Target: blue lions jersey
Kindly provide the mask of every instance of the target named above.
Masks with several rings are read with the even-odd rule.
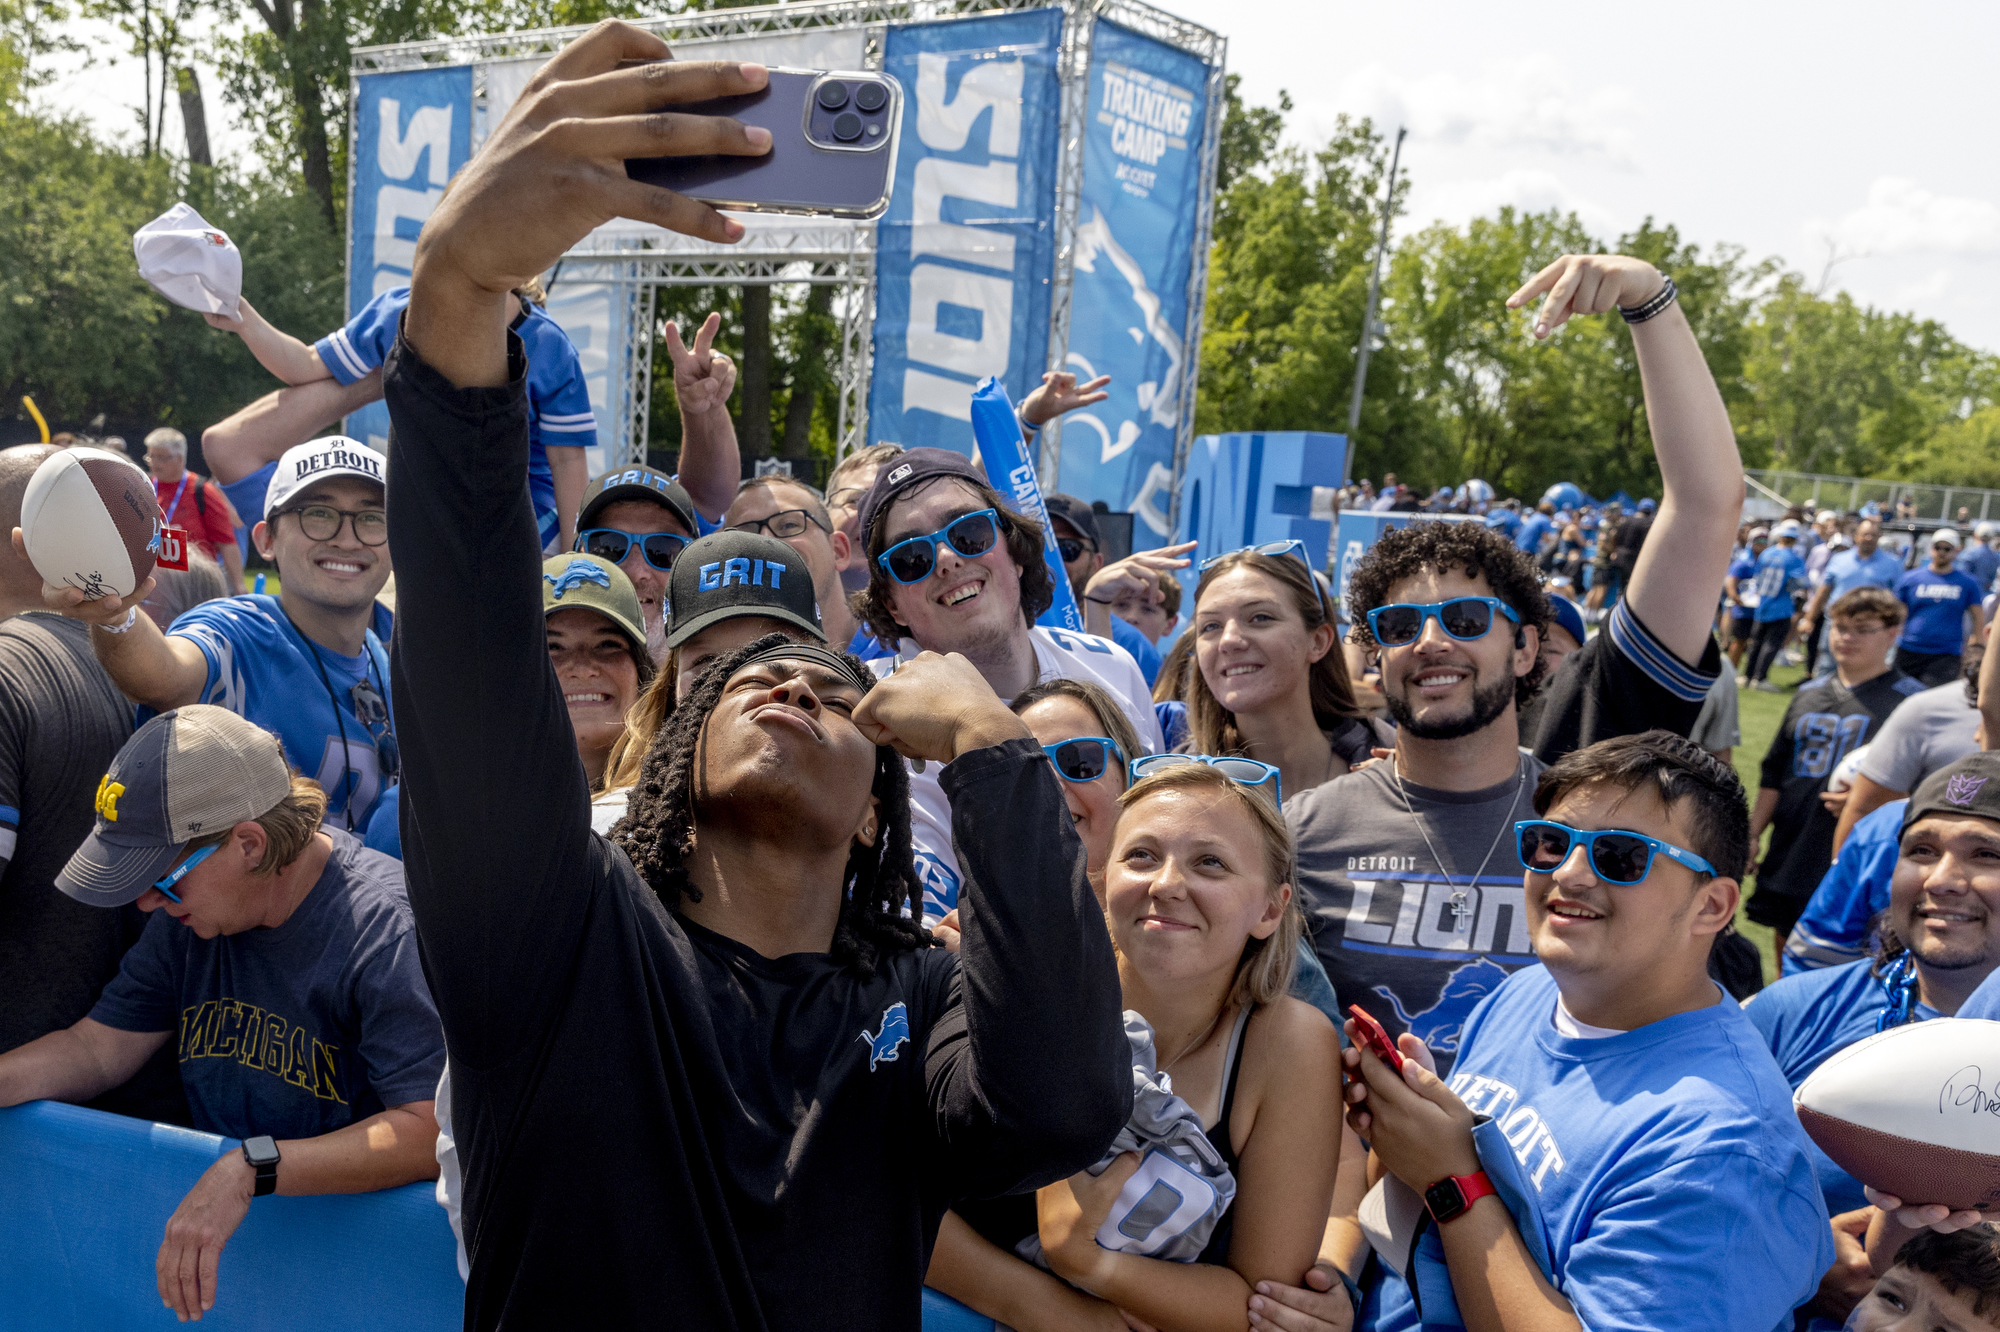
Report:
[[[559,532],[553,479],[545,451],[548,446],[583,447],[596,443],[596,424],[578,354],[566,333],[540,308],[529,303],[526,316],[515,325],[528,358],[529,484],[544,549],[548,549]],[[409,287],[395,287],[377,296],[345,325],[317,341],[313,347],[332,376],[343,386],[357,381],[381,365],[394,342],[401,313],[409,301]],[[239,509],[239,513],[262,515],[261,492],[254,510]]]
[[[386,612],[378,610],[377,625],[366,632],[364,652],[351,658],[307,641],[291,624],[273,595],[249,595],[207,601],[175,619],[169,633],[195,643],[207,661],[207,676],[198,702],[224,707],[279,736],[288,762],[303,775],[315,779],[329,796],[328,824],[352,831],[365,830],[377,801],[392,780],[381,772],[374,735],[355,712],[350,690],[367,680],[388,700],[389,663],[379,631],[387,626]]]
[[[1859,960],[1869,951],[1872,920],[1888,906],[1891,881],[1899,853],[1901,822],[1909,801],[1895,800],[1867,814],[1854,825],[1840,852],[1820,882],[1787,940],[1781,964],[1784,977]]]

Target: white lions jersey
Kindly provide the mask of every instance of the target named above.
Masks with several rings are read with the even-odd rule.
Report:
[[[1149,688],[1135,660],[1126,650],[1107,639],[1068,630],[1034,626],[1030,632],[1038,663],[1038,681],[1056,678],[1083,679],[1104,688],[1118,704],[1140,738],[1144,752],[1157,752],[1164,747]],[[923,884],[925,925],[933,926],[957,905],[961,877],[952,842],[950,807],[940,783],[941,765],[927,762],[924,772],[910,771],[914,863]],[[879,680],[922,651],[914,640],[900,639],[897,655],[865,663]]]

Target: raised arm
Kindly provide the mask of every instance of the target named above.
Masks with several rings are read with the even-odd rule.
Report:
[[[287,449],[325,433],[348,414],[382,397],[382,377],[379,369],[346,386],[326,378],[274,391],[203,431],[203,454],[217,482],[228,485],[277,460]]]
[[[204,319],[213,327],[234,333],[239,336],[262,366],[287,385],[296,385],[329,378],[329,372],[312,345],[274,327],[255,310],[245,297],[239,300],[239,317],[233,320],[221,314],[204,314]]]
[[[720,326],[720,313],[710,313],[697,330],[692,348],[683,342],[677,322],[669,321],[664,334],[673,365],[673,383],[682,426],[682,446],[679,459],[679,480],[703,515],[718,522],[735,498],[741,474],[739,441],[727,404],[737,378],[735,364],[726,354],[712,350],[712,342]]]
[[[87,602],[81,589],[44,583],[43,596],[46,608],[97,627],[90,635],[95,653],[122,694],[161,713],[199,700],[207,679],[207,660],[199,647],[187,638],[167,635],[146,614],[130,614],[152,591],[158,580],[148,577],[125,599],[112,594]],[[21,528],[11,531],[16,550],[25,560],[25,543]]]
[[[624,176],[626,157],[764,150],[737,121],[648,113],[668,104],[754,90],[764,82],[760,66],[668,63],[665,43],[628,25],[607,22],[545,64],[423,230],[401,339],[383,368],[392,428],[389,504],[392,551],[404,560],[392,670],[405,791],[401,812],[406,871],[428,973],[450,1048],[475,1067],[505,1056],[537,1021],[564,955],[563,939],[580,931],[591,872],[586,785],[565,707],[543,648],[539,540],[525,482],[528,450],[524,351],[507,327],[517,288],[598,225],[622,215],[721,241],[741,233],[712,210]],[[664,62],[620,69],[626,59]]]
[[[1714,616],[1714,592],[1726,575],[1744,498],[1744,475],[1728,414],[1685,315],[1677,302],[1654,317],[1629,327],[1639,363],[1650,429],[1665,493],[1625,595],[1634,613],[1659,642],[1687,664],[1702,661]],[[1536,322],[1536,336],[1545,338],[1571,316],[1641,306],[1663,290],[1665,278],[1649,263],[1625,256],[1567,256],[1546,268],[1508,300],[1513,307],[1547,293]]]

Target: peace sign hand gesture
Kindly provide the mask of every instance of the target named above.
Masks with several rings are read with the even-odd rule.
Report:
[[[1616,306],[1637,307],[1662,291],[1665,279],[1651,263],[1624,255],[1566,255],[1544,268],[1506,300],[1507,309],[1520,309],[1536,296],[1546,294],[1533,329],[1537,340],[1548,337],[1574,315],[1599,314]]]
[[[675,392],[683,414],[690,416],[700,415],[727,402],[736,381],[736,368],[731,357],[710,349],[720,325],[720,314],[711,312],[697,331],[692,349],[684,344],[676,322],[670,320],[665,327],[666,342],[673,363]]]

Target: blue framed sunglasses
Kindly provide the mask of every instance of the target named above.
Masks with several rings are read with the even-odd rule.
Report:
[[[173,891],[173,887],[190,871],[221,848],[221,842],[204,848],[190,856],[170,872],[151,885],[176,904],[182,904],[182,899]]]
[[[1122,765],[1125,761],[1121,749],[1109,736],[1084,736],[1041,746],[1051,759],[1059,775],[1070,782],[1085,783],[1096,780],[1115,765]]]
[[[947,542],[955,553],[967,559],[975,558],[991,550],[999,539],[999,527],[996,510],[987,508],[962,515],[938,530],[906,539],[884,550],[877,558],[877,563],[899,583],[908,584],[920,582],[929,577],[936,567],[936,547]]]
[[[1448,636],[1461,642],[1482,639],[1492,628],[1496,611],[1518,626],[1521,618],[1514,608],[1494,597],[1455,597],[1441,602],[1418,604],[1400,603],[1385,605],[1368,612],[1366,619],[1372,636],[1378,645],[1389,647],[1411,644],[1421,637],[1426,620],[1435,618]]]
[[[1528,820],[1515,823],[1520,861],[1531,872],[1549,874],[1561,867],[1578,844],[1582,845],[1595,876],[1605,883],[1624,886],[1638,885],[1647,878],[1655,854],[1662,854],[1696,872],[1716,876],[1718,872],[1704,858],[1687,850],[1635,832],[1620,830],[1585,831],[1549,820]]]
[[[572,550],[602,558],[613,564],[622,564],[634,543],[640,545],[646,562],[654,568],[664,572],[669,571],[680,553],[692,542],[690,538],[671,533],[632,533],[617,529],[599,528],[578,532]]]
[[[1305,543],[1297,539],[1270,542],[1210,557],[1199,564],[1198,572],[1204,574],[1223,561],[1237,554],[1250,553],[1273,558],[1294,558],[1306,567],[1308,578],[1313,584],[1320,601],[1322,615],[1331,620],[1326,593],[1311,562]]]
[[[1215,756],[1179,753],[1143,755],[1130,761],[1128,768],[1128,781],[1132,783],[1176,765],[1188,763],[1202,764],[1215,768],[1237,783],[1261,790],[1267,787],[1274,804],[1282,805],[1280,770],[1275,766],[1239,756]]]

